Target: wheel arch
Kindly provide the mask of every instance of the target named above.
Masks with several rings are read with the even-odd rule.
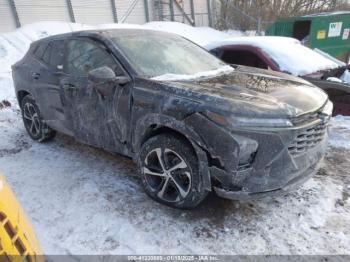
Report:
[[[157,124],[153,124],[147,128],[140,142],[140,146],[141,146],[149,139],[155,136],[163,134],[169,134],[181,139],[182,140],[188,143],[192,148],[195,152],[195,150],[190,139],[181,132],[171,127],[161,125]]]
[[[134,160],[137,161],[142,144],[152,137],[156,135],[167,133],[173,134],[183,139],[190,144],[194,151],[198,160],[199,170],[205,190],[211,191],[211,183],[210,174],[208,166],[208,161],[207,152],[205,149],[205,145],[203,141],[199,135],[193,130],[189,127],[186,126],[183,122],[171,117],[167,116],[160,115],[154,114],[150,114],[152,115],[145,116],[137,122],[133,136],[132,146],[135,153],[134,156]]]
[[[140,149],[143,143],[153,136],[158,134],[163,133],[169,132],[179,136],[185,139],[193,145],[194,142],[205,149],[205,144],[197,133],[189,127],[186,126],[183,122],[176,119],[172,117],[155,114],[151,114],[141,118],[137,123],[134,130],[132,142],[133,151],[137,153]]]
[[[28,95],[31,95],[31,93],[26,90],[19,90],[16,95],[17,95],[17,99],[20,107],[21,107],[21,104],[24,97]]]

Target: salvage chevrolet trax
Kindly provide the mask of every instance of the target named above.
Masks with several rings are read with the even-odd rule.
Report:
[[[175,35],[148,30],[132,29],[115,29],[102,31],[84,31],[49,37],[33,43],[25,57],[13,66],[13,76],[18,102],[21,107],[24,125],[31,138],[42,142],[53,138],[57,131],[74,137],[81,142],[130,157],[137,163],[145,191],[153,199],[169,206],[180,208],[191,208],[197,206],[212,190],[222,197],[233,199],[246,199],[284,193],[312,176],[325,153],[327,137],[327,123],[332,111],[332,105],[324,92],[304,80],[285,74],[240,66],[232,68],[191,42]]]

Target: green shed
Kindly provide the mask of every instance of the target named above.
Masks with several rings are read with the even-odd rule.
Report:
[[[347,63],[349,61],[350,51],[350,12],[330,12],[326,13],[321,13],[298,17],[281,18],[275,21],[266,31],[266,35],[277,36],[282,36],[293,37],[303,42],[303,43],[311,48],[317,48]]]

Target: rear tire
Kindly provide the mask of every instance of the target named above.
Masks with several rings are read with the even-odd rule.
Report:
[[[145,191],[150,197],[158,202],[168,206],[183,209],[188,209],[196,207],[199,203],[203,201],[209,192],[204,190],[202,180],[199,174],[198,162],[196,154],[190,143],[176,136],[168,134],[162,134],[153,137],[146,141],[141,148],[138,160],[138,165],[142,181]]]
[[[44,123],[40,114],[40,111],[34,99],[31,95],[27,95],[22,99],[21,104],[22,117],[24,125],[29,135],[32,139],[40,142],[44,142],[50,140],[54,138],[56,134],[56,132]]]

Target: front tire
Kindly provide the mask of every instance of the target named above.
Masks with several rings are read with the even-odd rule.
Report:
[[[39,109],[34,99],[31,95],[26,95],[22,100],[21,105],[22,117],[24,125],[30,137],[34,140],[41,142],[47,141],[51,139],[56,135],[56,131],[47,126],[42,120]]]
[[[160,203],[176,208],[187,209],[196,207],[207,196],[208,191],[204,190],[201,178],[199,174],[198,161],[195,152],[190,143],[176,136],[167,134],[162,134],[151,138],[142,145],[138,159],[138,165],[143,185],[146,193],[153,199]]]

